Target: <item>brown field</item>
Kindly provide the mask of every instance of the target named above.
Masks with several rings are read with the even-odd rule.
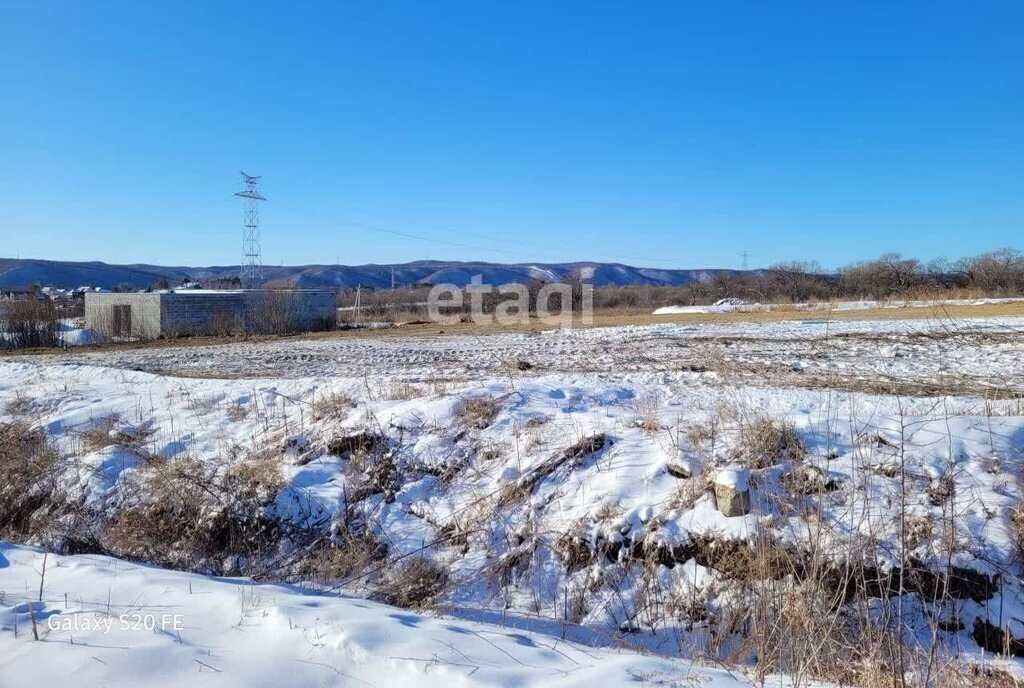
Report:
[[[656,316],[647,311],[614,310],[595,313],[591,323],[576,322],[574,326],[592,328],[671,323],[704,324],[814,320],[848,321],[869,320],[928,320],[935,321],[1015,316],[1024,318],[1024,301],[964,306],[960,305],[880,308],[857,310],[835,310],[827,308],[808,310],[776,306],[770,311],[719,313],[694,313]],[[419,320],[399,321],[395,327],[376,329],[362,328],[291,335],[232,336],[201,336],[79,346],[73,351],[82,352],[189,346],[212,346],[242,342],[264,342],[290,339],[303,340],[354,338],[387,338],[413,336],[484,335],[506,332],[549,330],[553,327],[532,317],[529,324],[505,325],[467,322],[445,325]],[[5,352],[4,356],[66,354],[67,350],[46,348]]]

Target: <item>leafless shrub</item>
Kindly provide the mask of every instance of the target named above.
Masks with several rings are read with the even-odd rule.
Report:
[[[0,539],[28,537],[40,533],[46,512],[52,505],[53,494],[56,489],[60,465],[58,453],[49,440],[44,430],[32,427],[25,423],[0,423]]]
[[[51,300],[34,300],[8,301],[0,305],[3,326],[0,330],[0,348],[19,349],[27,348],[56,347],[60,344],[59,329],[59,320],[56,308]]]
[[[387,445],[387,438],[383,434],[370,431],[363,431],[347,435],[336,437],[328,441],[326,446],[328,453],[338,456],[344,459],[350,459],[355,455],[364,454],[384,449]]]
[[[352,478],[353,490],[347,496],[349,502],[356,503],[376,494],[383,494],[386,503],[393,502],[401,485],[401,478],[394,452],[388,448],[386,441],[379,435],[366,433],[346,438],[351,449],[341,453],[349,459],[348,469]],[[332,453],[340,453],[333,450],[338,448],[337,443],[333,445]]]
[[[22,390],[18,389],[15,393],[14,397],[5,404],[4,409],[7,414],[14,416],[19,416],[27,414],[33,406],[33,399]]]
[[[342,392],[332,392],[315,397],[312,406],[313,420],[321,420],[327,418],[342,418],[348,410],[356,407],[356,402],[348,395]]]
[[[500,411],[500,406],[497,400],[491,396],[467,396],[459,399],[453,409],[453,415],[457,423],[462,427],[468,429],[472,428],[483,429],[491,424]]]
[[[285,486],[285,480],[281,468],[281,461],[279,457],[269,453],[238,461],[228,468],[225,477],[226,481],[236,487],[242,495],[257,496],[261,497],[263,501],[267,501]]]
[[[346,581],[362,575],[375,565],[384,561],[387,554],[387,546],[367,528],[350,529],[342,527],[333,539],[321,539],[303,559],[299,567],[300,575],[330,585],[342,581]]]
[[[393,606],[422,609],[428,608],[445,592],[449,585],[448,572],[438,563],[426,557],[413,556],[402,560],[386,574],[385,578],[373,596],[377,600]]]
[[[741,427],[737,444],[738,457],[744,459],[750,467],[756,469],[765,468],[779,461],[799,461],[805,457],[806,452],[792,424],[787,421],[773,420],[761,417]]]
[[[135,425],[127,425],[117,414],[103,417],[95,421],[87,428],[80,433],[82,440],[87,451],[96,451],[111,446],[118,446],[128,449],[139,450],[154,431],[151,425],[147,423]]]
[[[220,476],[208,464],[190,459],[165,460],[155,459],[148,462],[129,491],[130,505],[114,515],[101,536],[101,542],[107,550],[128,558],[153,562],[166,566],[237,574],[245,560],[255,560],[274,552],[283,535],[283,524],[265,514],[265,506],[273,498],[260,486],[267,473],[257,469],[251,472],[228,472]]]
[[[647,394],[638,399],[635,404],[637,416],[634,423],[649,435],[663,429],[660,421],[661,401],[660,397],[654,394]]]
[[[239,402],[233,402],[228,405],[226,413],[228,420],[232,422],[239,422],[245,419],[249,413],[249,406]]]
[[[941,506],[954,496],[955,490],[955,481],[952,475],[946,474],[931,481],[926,489],[930,501],[933,506]]]

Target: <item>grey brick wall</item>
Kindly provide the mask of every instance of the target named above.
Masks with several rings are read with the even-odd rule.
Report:
[[[129,305],[132,312],[131,338],[154,338],[158,336],[180,336],[210,334],[273,333],[328,329],[336,325],[336,297],[332,290],[242,290],[215,292],[192,291],[140,293],[136,294],[86,293],[86,325],[106,336],[113,336],[114,306]]]

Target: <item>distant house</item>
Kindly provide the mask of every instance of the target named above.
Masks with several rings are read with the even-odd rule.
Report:
[[[0,300],[7,301],[40,301],[47,298],[40,288],[35,286],[28,287],[6,287],[0,288]]]

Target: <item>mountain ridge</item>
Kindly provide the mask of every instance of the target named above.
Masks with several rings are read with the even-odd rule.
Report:
[[[393,275],[395,286],[450,283],[465,287],[478,274],[484,283],[497,284],[535,280],[558,281],[578,275],[597,286],[618,285],[680,285],[709,279],[719,273],[737,274],[744,271],[729,269],[666,269],[637,267],[619,263],[583,261],[559,263],[498,263],[475,261],[420,260],[407,263],[350,265],[312,264],[289,266],[264,266],[263,285],[302,288],[330,287],[339,288],[361,286],[381,289],[391,287]],[[161,266],[141,263],[129,264],[112,264],[99,261],[60,261],[44,259],[0,258],[0,287],[47,286],[66,288],[89,286],[111,289],[119,285],[128,285],[134,288],[152,287],[162,280],[178,283],[186,279],[201,281],[232,278],[240,273],[240,266]]]

